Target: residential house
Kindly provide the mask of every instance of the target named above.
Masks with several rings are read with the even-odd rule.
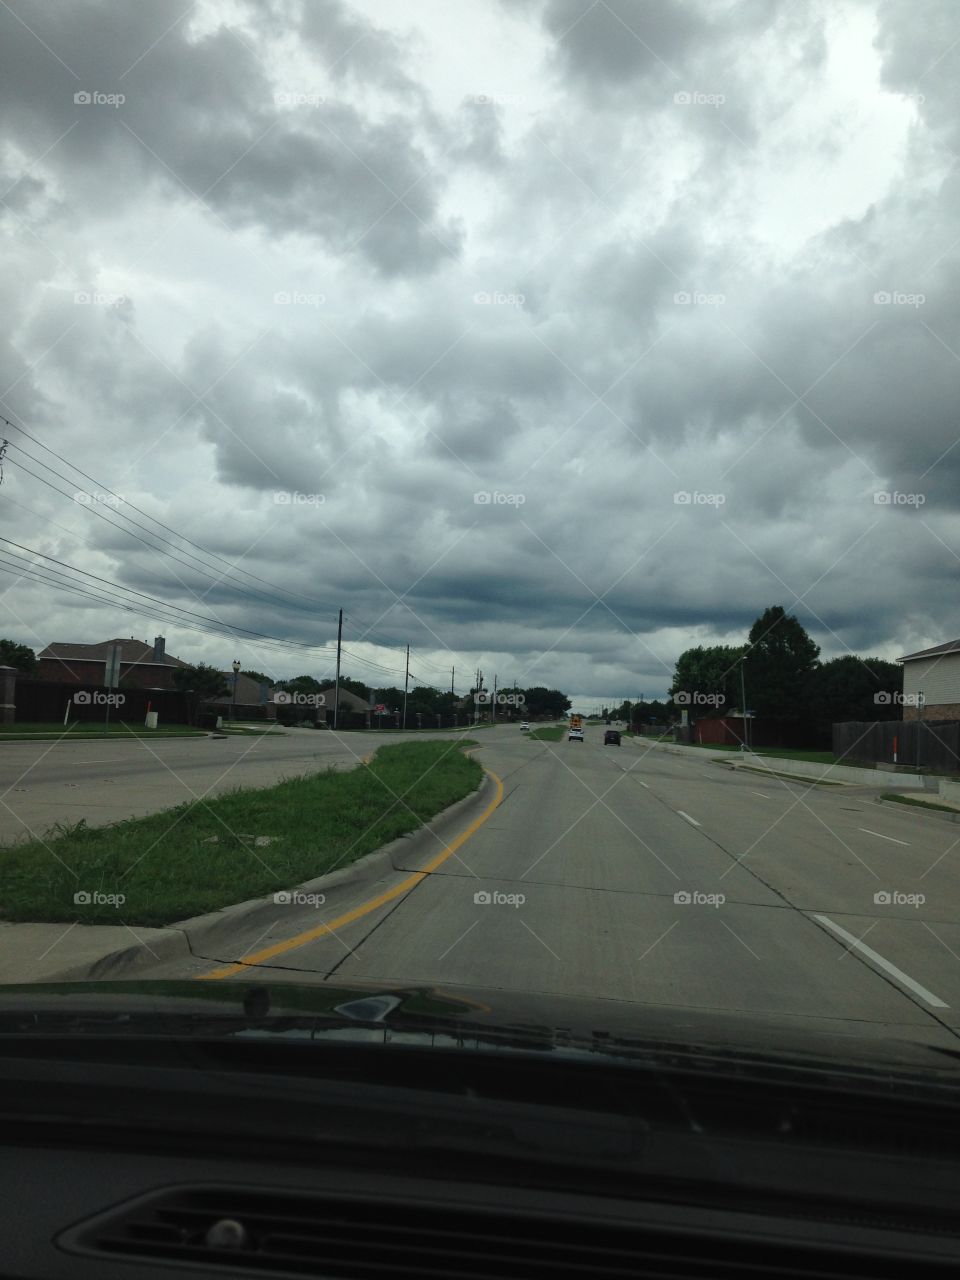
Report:
[[[152,645],[133,637],[116,639],[90,644],[71,642],[53,642],[38,654],[38,666],[32,677],[38,680],[63,682],[81,685],[104,686],[108,650],[114,645],[120,646],[121,655],[120,672],[120,687],[147,689],[174,689],[172,671],[190,664],[165,652],[165,638],[157,635]]]
[[[960,720],[960,639],[903,656],[897,660],[903,664],[903,694],[902,717],[904,721],[917,719],[921,712],[924,720]]]

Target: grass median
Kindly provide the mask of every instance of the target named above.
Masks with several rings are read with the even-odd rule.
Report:
[[[561,741],[565,736],[568,730],[564,727],[558,726],[547,726],[531,730],[528,736],[530,739],[544,741]]]
[[[28,737],[68,738],[137,737],[149,738],[163,736],[205,736],[204,731],[184,725],[171,724],[167,725],[162,724],[156,729],[147,729],[142,723],[112,722],[107,726],[93,722],[72,722],[66,726],[61,723],[20,723],[3,726],[0,730],[0,740]]]
[[[11,921],[67,921],[85,924],[121,923],[159,926],[292,887],[351,863],[393,839],[413,831],[481,785],[481,766],[462,752],[469,742],[457,739],[382,746],[371,761],[347,772],[331,770],[288,780],[266,789],[242,789],[108,827],[90,828],[84,823],[53,828],[44,838],[0,849],[0,919]]]

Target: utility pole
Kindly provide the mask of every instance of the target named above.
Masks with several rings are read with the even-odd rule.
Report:
[[[451,695],[455,694],[454,681],[455,670],[455,666],[452,666],[451,671]]]
[[[343,612],[342,607],[339,611],[336,665],[335,690],[335,697],[333,719],[333,726],[336,730],[338,723],[339,689],[341,666],[341,650],[342,634]]]
[[[496,712],[497,682],[498,681],[498,677],[496,673],[494,677],[493,697],[491,705],[491,722],[495,724]]]
[[[410,647],[408,643],[406,650],[406,663],[405,682],[403,706],[403,712],[402,727],[405,731],[406,724],[407,692],[409,677],[409,659]]]

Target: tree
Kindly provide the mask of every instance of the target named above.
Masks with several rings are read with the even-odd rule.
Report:
[[[274,683],[272,678],[261,672],[253,670],[248,670],[244,669],[240,673],[260,683],[265,683],[271,685]]]
[[[521,706],[523,713],[532,718],[559,718],[565,715],[572,705],[571,701],[562,691],[549,689],[541,686],[527,688],[522,691],[525,700]]]
[[[185,694],[186,707],[188,723],[195,724],[201,704],[205,701],[226,698],[230,692],[230,687],[223,673],[208,664],[199,664],[173,669],[172,676],[174,686]]]
[[[24,672],[33,672],[37,666],[37,659],[34,650],[23,644],[7,639],[0,639],[0,665],[10,666]]]
[[[805,713],[816,723],[823,726],[845,721],[870,721],[902,718],[902,708],[897,698],[902,688],[902,671],[898,664],[873,657],[861,658],[855,655],[847,655],[819,664],[807,677],[804,688]]]
[[[820,650],[796,618],[787,615],[781,606],[771,606],[757,619],[750,629],[745,671],[748,708],[762,715],[798,718],[803,711],[803,693],[808,678],[816,666]]]
[[[277,688],[283,691],[292,693],[315,694],[322,692],[326,686],[310,675],[301,675],[291,679],[279,682]]]
[[[719,645],[706,647],[700,646],[684,651],[678,658],[670,691],[671,699],[679,710],[688,709],[696,719],[727,714],[733,704],[739,704],[739,660],[743,651],[742,647]]]
[[[341,675],[339,685],[341,690],[346,689],[367,701],[370,690],[366,684],[360,681]],[[322,682],[322,690],[325,691],[336,688],[336,680],[333,678]]]

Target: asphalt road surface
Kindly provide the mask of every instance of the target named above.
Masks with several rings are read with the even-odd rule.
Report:
[[[950,1040],[960,1021],[960,880],[957,873],[958,827],[933,817],[874,803],[879,791],[779,781],[625,739],[622,748],[602,746],[602,728],[587,728],[585,743],[539,743],[506,726],[478,734],[478,759],[503,782],[502,802],[438,868],[377,908],[369,904],[403,883],[438,850],[418,836],[412,841],[409,867],[371,883],[334,887],[321,906],[278,906],[268,928],[238,929],[213,955],[158,967],[145,976],[308,981],[389,981],[518,990],[794,1017],[804,1026]]]

